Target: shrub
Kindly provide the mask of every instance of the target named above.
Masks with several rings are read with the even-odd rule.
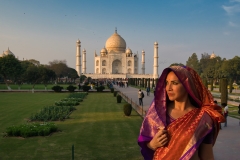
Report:
[[[77,87],[72,86],[74,85],[69,85],[67,88],[68,91],[70,92],[74,92],[74,91]]]
[[[63,87],[56,85],[57,86],[53,86],[52,89],[53,90],[56,92],[61,92],[63,88]]]
[[[97,92],[101,92],[106,88],[103,86],[99,86],[101,87],[95,87],[97,91]]]
[[[89,94],[86,92],[80,92],[76,93],[70,93],[68,97],[69,98],[79,98],[83,99]]]
[[[127,116],[130,116],[131,114],[132,109],[132,105],[128,103],[129,104],[125,104],[123,107],[124,114]]]
[[[111,88],[111,93],[114,93],[114,88]]]
[[[62,101],[56,101],[55,104],[57,106],[75,106],[79,105],[79,104],[78,100],[66,100]]]
[[[121,95],[117,95],[117,103],[121,103],[122,98]]]
[[[72,98],[65,98],[60,101],[73,101],[82,102],[84,100],[81,98],[76,98],[70,97]]]
[[[90,86],[84,85],[82,87],[83,91],[87,92],[92,88]]]
[[[89,85],[89,82],[85,82],[84,85]]]
[[[117,95],[117,91],[114,91],[114,97],[118,96]]]
[[[52,133],[57,131],[58,130],[57,126],[53,123],[28,123],[30,124],[25,124],[17,126],[12,126],[7,128],[6,131],[7,136],[20,136],[25,138],[35,136],[46,136]]]
[[[50,107],[45,107],[39,112],[31,116],[30,119],[32,121],[45,121],[43,122],[50,121],[58,121],[58,120],[62,121],[67,118],[69,118],[69,114],[74,110],[76,110],[76,108],[72,106],[48,106]]]

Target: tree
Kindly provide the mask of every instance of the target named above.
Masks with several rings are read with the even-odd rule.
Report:
[[[222,78],[221,81],[221,104],[226,103],[227,105],[228,98],[227,83],[227,78]]]
[[[34,65],[34,64],[28,61],[20,61],[21,67],[21,71],[20,75],[19,75],[15,77],[15,81],[18,85],[18,89],[20,90],[20,88],[25,79],[24,76],[25,71],[26,73],[27,68]]]
[[[231,73],[233,74],[231,74],[233,81],[238,82],[240,77],[240,57],[239,56],[235,56],[235,57],[229,60],[231,65],[231,68],[232,72]]]
[[[80,78],[80,83],[84,82],[86,78],[87,79],[88,78],[84,75],[82,75],[78,78]]]
[[[193,53],[191,57],[190,56],[186,62],[186,66],[187,66],[193,69],[200,75],[200,70],[201,72],[200,68],[200,64],[197,56],[196,53]]]
[[[57,77],[58,78],[62,78],[68,76],[68,69],[69,69],[67,65],[66,64],[66,60],[58,61],[60,60],[55,60],[51,62],[49,62],[49,64],[48,68],[54,71]]]
[[[78,75],[78,74],[76,70],[72,68],[68,68],[68,78],[70,78],[74,80],[75,83],[75,79],[80,77]]]
[[[232,85],[234,81],[237,82],[238,80],[239,75],[240,77],[240,57],[236,56],[233,59],[225,60],[222,64],[221,68],[222,74],[228,78],[228,84],[230,85],[229,90],[230,94],[232,91]]]
[[[209,58],[210,60],[210,55],[208,53],[205,53],[201,54],[201,59],[199,61],[200,69],[201,71],[199,72],[203,73],[204,76],[206,76],[204,72],[208,66]]]
[[[39,72],[41,77],[40,79],[44,85],[45,86],[45,90],[46,90],[47,84],[50,82],[48,81],[53,81],[56,77],[56,76],[55,72],[43,66],[40,66],[39,68]]]
[[[12,90],[11,89],[9,85],[9,82],[13,81],[15,78],[16,77],[20,76],[21,72],[21,65],[18,59],[17,59],[12,55],[8,55],[6,56],[0,57],[0,74],[1,74],[8,89],[8,90]]]
[[[186,66],[184,64],[180,63],[173,63],[169,66]]]
[[[32,93],[34,93],[34,87],[37,82],[41,81],[42,76],[41,74],[40,67],[38,67],[34,65],[30,66],[29,66],[23,76],[24,76],[25,80],[30,83],[32,84]]]
[[[36,66],[40,66],[40,62],[34,59],[29,59],[31,60],[26,60]]]
[[[217,81],[219,81],[221,76],[219,76],[220,72],[220,67],[222,63],[221,57],[210,58],[210,54],[209,56],[208,53],[204,53],[203,55],[202,53],[202,58],[200,60],[200,68],[201,78],[207,78],[210,83],[211,87],[211,90],[213,90],[213,85],[215,85]]]

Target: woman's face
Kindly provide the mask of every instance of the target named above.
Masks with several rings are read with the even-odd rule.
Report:
[[[182,84],[179,80],[178,78],[172,70],[167,76],[166,81],[166,91],[169,98],[169,100],[173,101],[177,100],[175,101],[186,101],[188,97],[188,94]]]

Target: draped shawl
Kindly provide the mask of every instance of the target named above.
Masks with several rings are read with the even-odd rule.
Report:
[[[140,130],[140,134],[138,140],[138,144],[140,145],[142,154],[145,160],[150,159],[169,159],[173,160],[184,159],[190,159],[198,148],[204,138],[209,132],[213,131],[214,136],[213,139],[213,146],[215,142],[219,131],[219,123],[224,122],[224,118],[221,113],[222,111],[221,107],[214,103],[214,100],[211,94],[208,90],[203,84],[200,78],[196,72],[192,69],[188,67],[176,66],[171,66],[171,67],[164,69],[160,77],[156,86],[156,90],[155,97],[149,108],[149,109],[144,119]],[[167,102],[167,96],[165,88],[165,83],[167,75],[170,71],[174,72],[186,90],[193,101],[196,108],[187,113],[183,116],[177,119],[168,126],[166,122]],[[158,148],[155,152],[148,148],[147,144],[160,129],[167,129],[169,137],[169,141],[167,145],[163,147]]]

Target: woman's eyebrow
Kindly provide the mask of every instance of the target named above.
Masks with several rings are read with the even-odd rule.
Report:
[[[166,78],[166,81],[175,82],[179,82],[179,80],[167,80]]]

